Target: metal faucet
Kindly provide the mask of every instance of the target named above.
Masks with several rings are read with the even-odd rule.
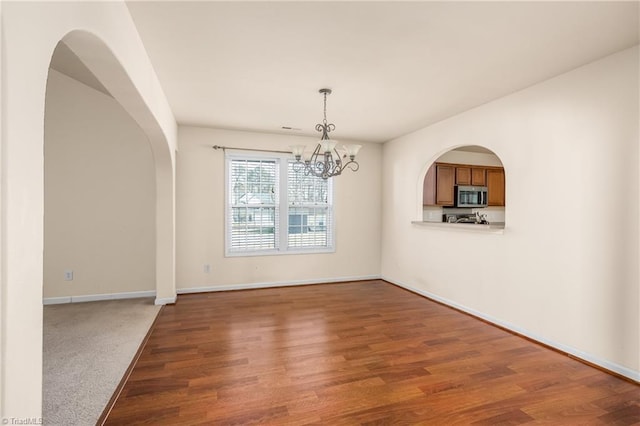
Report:
[[[487,219],[487,215],[485,214],[479,214],[481,213],[477,211],[475,212],[476,218],[475,217],[476,223],[480,223],[480,224],[484,223],[489,224],[488,220]]]

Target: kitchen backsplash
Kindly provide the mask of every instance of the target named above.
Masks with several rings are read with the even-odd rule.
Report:
[[[445,212],[453,214],[471,214],[477,211],[487,216],[487,220],[491,223],[505,223],[505,207],[487,207],[485,208],[447,208]],[[445,211],[444,207],[432,206],[423,206],[423,221],[428,222],[442,222],[443,215]]]

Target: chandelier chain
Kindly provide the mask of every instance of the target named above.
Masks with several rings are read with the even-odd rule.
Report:
[[[326,114],[327,106],[327,92],[325,92],[323,93],[324,97],[324,116],[323,123],[326,127],[327,123],[327,116],[326,118],[327,112]]]

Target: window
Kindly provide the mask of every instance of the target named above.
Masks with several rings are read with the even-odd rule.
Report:
[[[288,162],[288,177],[287,181],[288,203],[288,248],[326,247],[331,246],[330,232],[331,214],[329,192],[331,181],[312,176],[306,176],[303,172],[298,170],[294,162]]]
[[[265,160],[235,159],[228,163],[229,170],[230,218],[229,226],[230,246],[231,250],[246,251],[276,249],[277,223],[278,214],[277,191],[278,171],[276,160]]]
[[[240,255],[279,254],[301,252],[333,252],[333,230],[332,181],[306,175],[286,156],[251,156],[228,154],[226,158],[227,193],[226,202],[226,253],[231,256]]]

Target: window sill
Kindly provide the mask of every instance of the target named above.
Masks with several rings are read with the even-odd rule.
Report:
[[[505,228],[504,223],[486,225],[462,223],[429,222],[423,221],[411,221],[412,225],[435,229],[440,229],[446,231],[479,233],[492,234],[503,234]]]
[[[333,253],[336,251],[334,247],[327,248],[300,249],[278,250],[258,251],[236,252],[226,252],[224,256],[230,258],[237,257],[245,257],[268,256],[302,255],[328,254]]]

